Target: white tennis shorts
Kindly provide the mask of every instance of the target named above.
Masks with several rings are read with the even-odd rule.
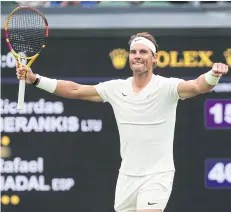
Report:
[[[143,176],[133,176],[125,175],[120,173],[118,177],[116,189],[115,199],[115,203],[114,207],[116,212],[136,212],[137,210],[154,209],[160,209],[164,211],[170,196],[172,189],[173,182],[174,176],[175,171],[169,171],[167,172],[157,173],[149,175]]]

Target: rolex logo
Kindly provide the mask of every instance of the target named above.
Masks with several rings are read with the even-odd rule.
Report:
[[[228,66],[231,67],[231,48],[230,48],[228,49],[224,52],[224,55]]]
[[[112,51],[111,51],[109,55],[112,61],[113,66],[117,69],[123,69],[126,65],[127,60],[129,53],[124,49],[122,49],[118,48],[120,49],[115,49]]]

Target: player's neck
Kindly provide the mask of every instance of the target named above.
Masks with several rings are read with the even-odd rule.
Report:
[[[140,75],[134,74],[133,77],[132,83],[133,91],[137,93],[140,91],[151,81],[152,77],[153,74],[151,73],[146,73],[142,75]]]

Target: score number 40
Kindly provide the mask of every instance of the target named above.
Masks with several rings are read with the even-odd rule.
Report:
[[[231,188],[231,158],[227,159],[219,159],[211,158],[213,159],[208,159],[206,160],[205,169],[206,187],[209,188]]]
[[[231,163],[225,164],[221,162],[219,162],[215,164],[213,168],[209,171],[208,175],[208,179],[210,180],[214,180],[218,182],[219,183],[223,183],[225,180],[229,182],[230,184],[231,182]]]

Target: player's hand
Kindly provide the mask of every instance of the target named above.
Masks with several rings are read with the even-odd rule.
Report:
[[[227,74],[228,70],[228,66],[226,64],[220,63],[214,63],[212,68],[213,76],[217,77],[221,77],[222,75]]]
[[[23,67],[19,67],[17,63],[16,67],[16,71],[17,79],[22,80],[26,80],[24,81],[28,84],[32,84],[36,79],[36,75],[32,72],[31,68],[28,68],[24,65],[21,66]]]

